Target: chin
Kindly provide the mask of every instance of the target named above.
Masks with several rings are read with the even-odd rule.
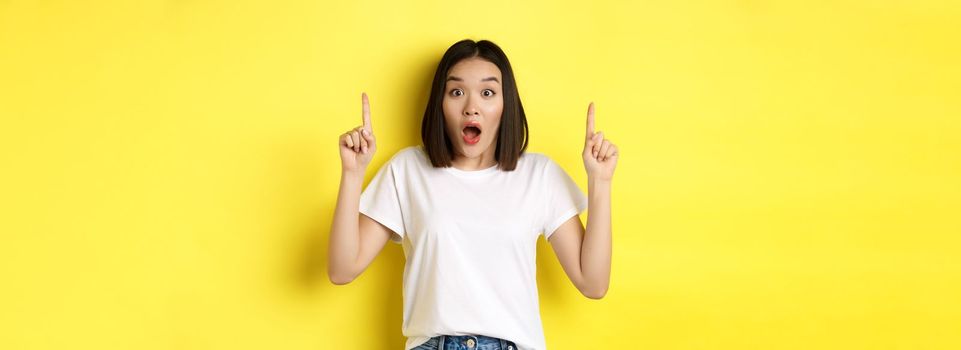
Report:
[[[485,146],[481,145],[481,143],[477,143],[479,144],[473,145],[460,144],[460,154],[468,158],[473,158],[480,157],[485,151],[491,150],[492,144],[488,144]]]

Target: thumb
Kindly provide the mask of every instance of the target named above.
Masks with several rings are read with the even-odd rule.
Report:
[[[376,140],[372,133],[363,128],[362,131],[361,135],[368,144],[370,148],[372,148],[376,147]]]
[[[597,143],[596,138],[596,134],[590,136],[586,139],[583,151],[584,156],[591,156],[593,159],[593,152],[595,147]]]

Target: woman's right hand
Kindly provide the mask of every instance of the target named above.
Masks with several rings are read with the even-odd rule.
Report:
[[[376,142],[372,130],[370,118],[370,108],[367,95],[363,92],[362,97],[362,112],[363,124],[339,136],[339,143],[340,155],[342,163],[342,171],[346,173],[356,173],[363,174],[371,160],[376,150]]]

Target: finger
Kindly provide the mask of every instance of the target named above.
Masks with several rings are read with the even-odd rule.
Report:
[[[615,146],[612,142],[610,145],[610,146],[606,152],[604,152],[604,157],[602,158],[606,161],[608,159],[612,158],[613,155],[616,151],[616,144]]]
[[[360,141],[361,145],[361,150],[364,154],[368,153],[368,143],[366,139],[365,134],[367,134],[367,130],[362,128],[360,129],[361,135]]]
[[[376,144],[375,137],[369,132],[365,130],[362,130],[362,136],[366,142],[367,144],[368,149],[373,148],[374,148]]]
[[[362,106],[363,122],[363,126],[368,132],[372,132],[372,129],[370,115],[370,110],[369,99],[366,93],[362,93]]]
[[[353,147],[353,143],[351,138],[348,131],[348,133],[344,133],[341,137],[343,144],[345,144],[348,148],[352,148]]]
[[[602,160],[606,154],[609,149],[611,144],[608,140],[604,140],[601,144],[599,151],[597,156],[598,160]]]
[[[585,144],[582,153],[584,157],[591,156],[593,157],[593,149],[594,143],[592,139],[585,140]]]
[[[595,133],[592,139],[592,155],[595,159],[598,155],[598,152],[600,148],[601,144],[603,140],[603,132],[598,132],[596,133]]]
[[[356,152],[360,152],[360,144],[359,137],[360,139],[359,133],[355,130],[350,133],[353,143],[353,150]]]
[[[590,102],[588,109],[587,120],[586,135],[586,139],[590,140],[594,134],[594,128],[595,124],[594,117],[594,113],[595,111],[593,102]]]

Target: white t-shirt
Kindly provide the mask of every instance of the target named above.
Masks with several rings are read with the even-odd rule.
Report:
[[[543,154],[526,153],[521,156],[514,171],[502,171],[495,166],[484,170],[465,171],[454,168],[433,168],[422,146],[412,146],[399,151],[379,170],[360,198],[359,212],[393,230],[391,240],[402,244],[406,260],[403,281],[403,333],[407,338],[405,349],[411,349],[438,335],[483,335],[512,341],[522,350],[542,350],[546,348],[540,316],[536,276],[536,242],[541,232],[547,238],[564,222],[587,208],[586,196],[559,165]]]

